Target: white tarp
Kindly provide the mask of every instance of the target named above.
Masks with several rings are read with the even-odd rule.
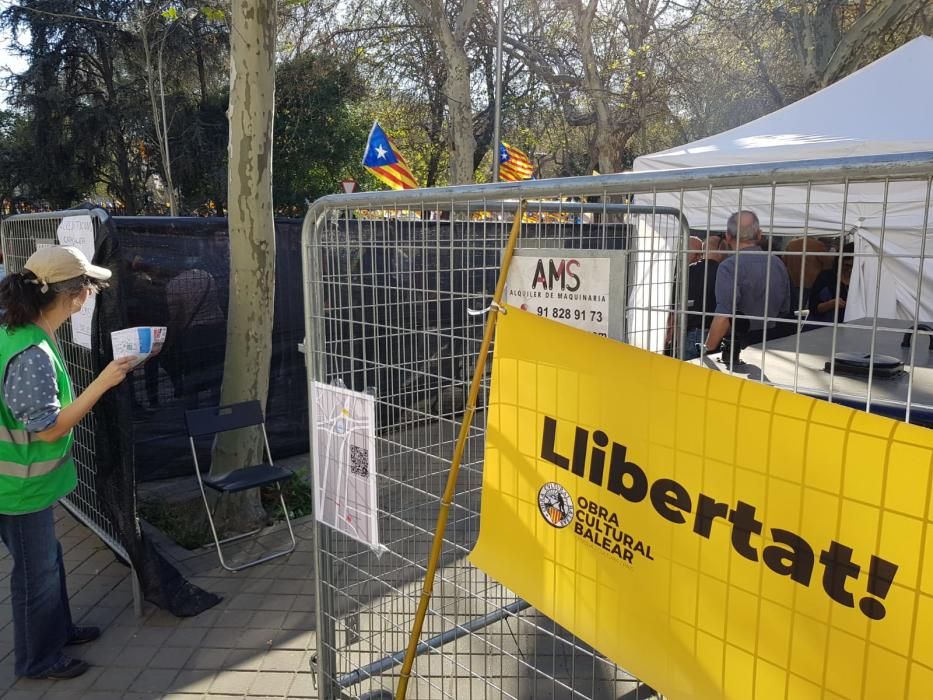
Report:
[[[819,92],[745,125],[692,143],[635,159],[634,171],[641,171],[933,151],[933,90],[929,89],[933,66],[933,37],[919,37],[875,62]],[[767,232],[797,234],[805,231],[820,235],[855,232],[858,252],[885,251],[881,258],[881,282],[878,286],[878,258],[858,258],[846,313],[848,319],[873,315],[913,319],[919,260],[898,259],[896,255],[920,256],[927,192],[925,181],[893,183],[886,194],[884,184],[853,184],[846,194],[842,186],[788,186],[744,189],[741,194],[741,207],[757,212]],[[652,195],[652,203],[681,208],[692,228],[723,230],[729,214],[740,206],[738,189],[715,190],[710,203],[708,190]],[[933,264],[925,275],[919,320],[933,320]],[[877,315],[875,311],[875,289],[880,290]],[[933,257],[933,245],[924,254]]]

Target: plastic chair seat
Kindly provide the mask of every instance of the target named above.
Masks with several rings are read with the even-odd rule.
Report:
[[[219,492],[233,493],[285,481],[293,477],[294,472],[286,468],[264,463],[239,469],[217,477],[203,476],[203,484]]]

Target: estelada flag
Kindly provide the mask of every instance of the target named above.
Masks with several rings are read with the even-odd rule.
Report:
[[[891,698],[930,699],[933,680],[933,431],[717,372],[597,336],[511,307],[498,316],[488,410],[479,536],[470,560],[548,617],[657,690],[676,700],[782,700]]]
[[[510,146],[503,141],[499,146],[499,177],[500,181],[519,181],[533,179],[534,173],[534,167],[526,154],[519,149]]]
[[[391,141],[378,122],[374,121],[367,143],[362,163],[374,176],[393,189],[417,189],[419,186],[404,158]]]

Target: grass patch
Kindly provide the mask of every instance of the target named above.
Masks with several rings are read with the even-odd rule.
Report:
[[[185,549],[194,550],[214,543],[200,493],[196,491],[191,498],[175,502],[167,502],[162,500],[140,501],[138,507],[139,516]],[[289,509],[289,515],[293,520],[313,513],[313,493],[310,486],[303,476],[298,474],[281,485],[286,505]],[[273,485],[260,488],[260,502],[268,517],[267,525],[273,525],[285,521],[276,487]]]
[[[309,483],[297,472],[294,478],[282,483],[282,491],[286,505],[289,510],[290,518],[295,519],[311,514],[313,510],[313,493]],[[281,504],[278,495],[278,491],[275,486],[266,486],[261,489],[261,504],[274,522],[280,522],[284,520]]]
[[[138,508],[139,516],[185,549],[194,550],[212,542],[212,538],[206,514],[199,494],[198,500],[179,503],[153,502],[140,502]]]

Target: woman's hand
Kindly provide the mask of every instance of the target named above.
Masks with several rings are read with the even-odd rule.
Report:
[[[131,368],[133,358],[127,357],[111,361],[98,375],[97,380],[105,391],[118,385],[122,382]]]

